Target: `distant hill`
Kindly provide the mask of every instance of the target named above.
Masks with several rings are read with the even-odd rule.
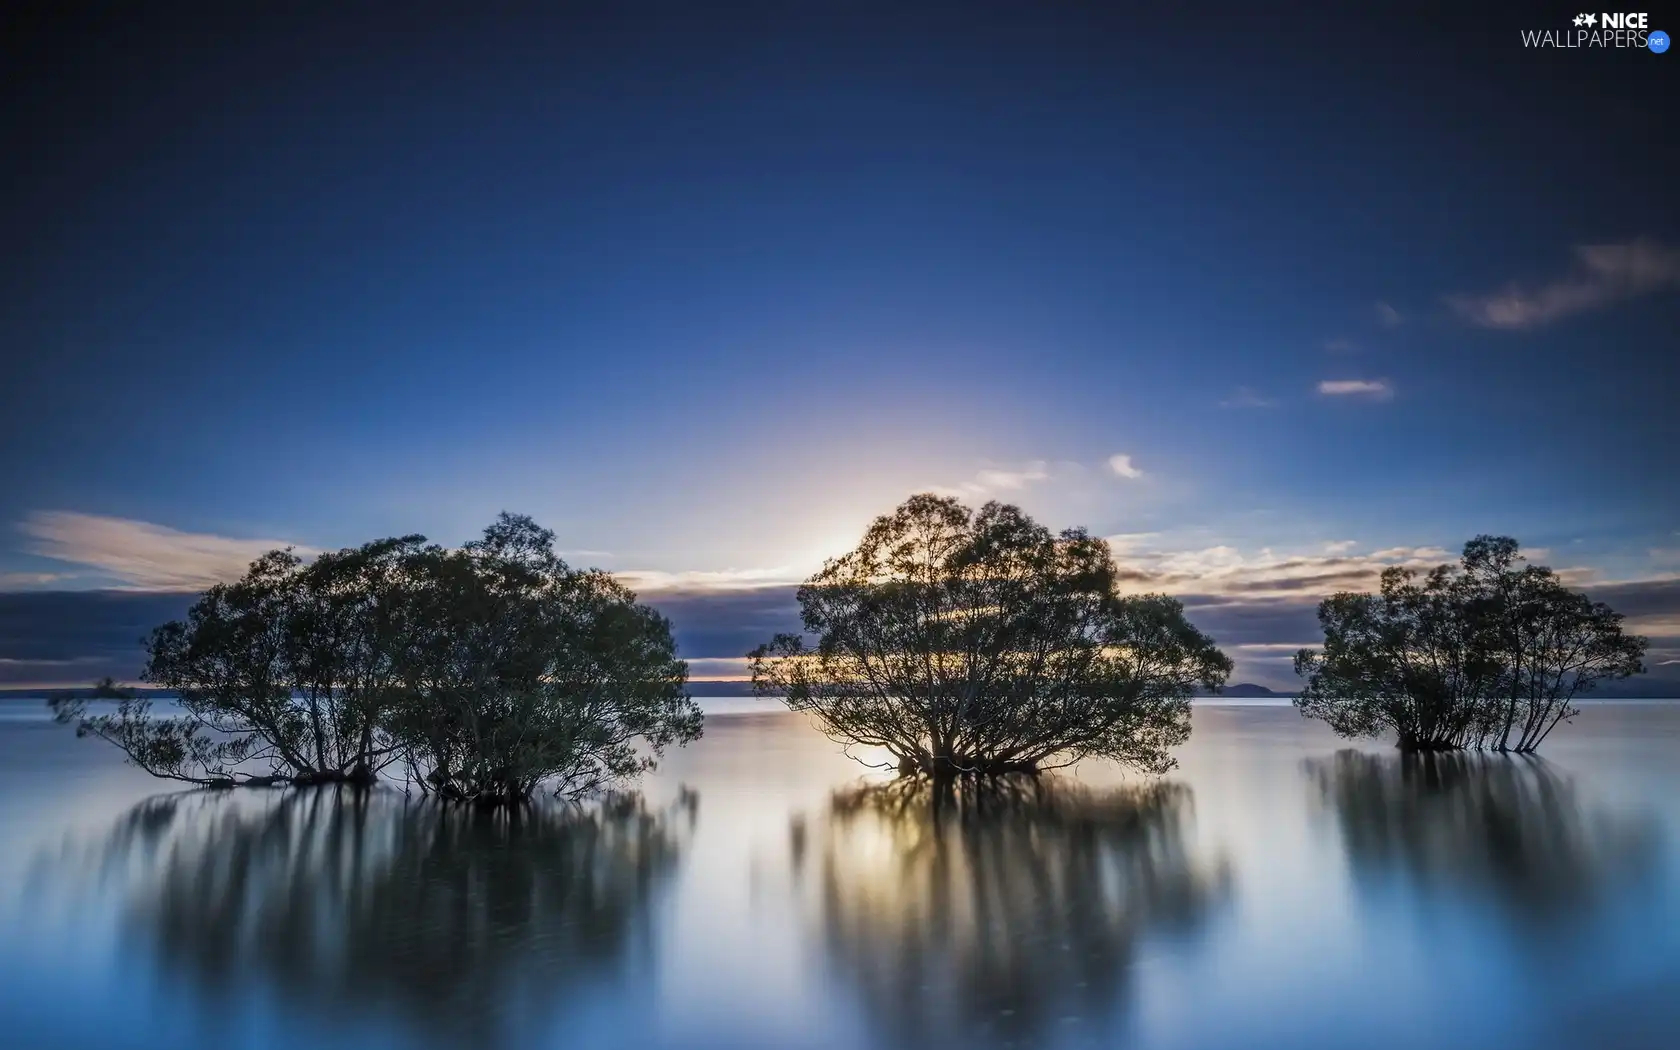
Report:
[[[1680,679],[1645,674],[1621,681],[1603,683],[1584,698],[1588,699],[1680,699]]]
[[[1261,685],[1250,683],[1238,683],[1219,688],[1213,695],[1236,698],[1287,698],[1294,697],[1295,693],[1277,691]]]

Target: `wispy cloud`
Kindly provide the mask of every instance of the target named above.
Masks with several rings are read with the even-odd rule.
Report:
[[[1019,490],[1032,483],[1048,479],[1050,475],[1047,463],[1039,459],[1018,469],[1000,468],[989,468],[980,470],[972,484],[982,491]]]
[[[629,570],[614,572],[613,576],[636,592],[753,589],[771,585],[800,582],[807,574],[789,566],[770,568],[732,569],[701,571]]]
[[[1134,542],[1118,543],[1110,540],[1126,591],[1137,593],[1156,591],[1178,594],[1212,595],[1250,599],[1285,597],[1319,597],[1343,590],[1373,587],[1382,570],[1393,565],[1423,569],[1452,560],[1453,555],[1443,548],[1430,546],[1387,548],[1355,554],[1352,540],[1326,544],[1324,553],[1280,553],[1268,548],[1249,553],[1227,545],[1182,550],[1148,549]]]
[[[750,677],[749,661],[744,657],[722,658],[703,657],[687,659],[690,683],[703,683],[709,681],[723,681],[745,679]]]
[[[1119,453],[1110,456],[1107,462],[1109,467],[1114,474],[1122,478],[1135,480],[1144,477],[1144,472],[1134,465],[1132,455]]]
[[[1394,391],[1392,383],[1386,379],[1347,379],[1345,380],[1325,380],[1317,383],[1317,392],[1322,395],[1336,397],[1360,397],[1377,400],[1387,400],[1393,397]]]
[[[1323,343],[1323,348],[1327,351],[1333,353],[1348,353],[1356,351],[1359,347],[1352,341],[1345,338],[1330,338]]]
[[[1623,243],[1580,246],[1575,248],[1577,266],[1573,273],[1537,287],[1526,287],[1513,282],[1498,291],[1481,295],[1454,295],[1446,298],[1449,305],[1469,322],[1484,327],[1515,330],[1541,326],[1578,313],[1605,308],[1619,302],[1666,289],[1680,288],[1680,252],[1643,239]]]
[[[1043,460],[1033,460],[1019,465],[992,465],[980,469],[973,478],[953,486],[928,486],[927,491],[961,498],[990,496],[1004,493],[1017,492],[1033,484],[1052,478],[1052,465]]]
[[[293,546],[300,555],[313,555],[317,550],[275,539],[239,538],[182,531],[142,521],[62,511],[32,512],[18,527],[33,540],[30,552],[54,560],[99,569],[131,588],[162,591],[195,591],[242,576],[252,560],[273,549]]]
[[[1277,402],[1264,396],[1252,388],[1240,385],[1232,395],[1219,403],[1221,408],[1265,408],[1274,407]]]
[[[74,578],[74,574],[30,572],[14,572],[10,573],[0,573],[0,590],[15,590],[41,587]]]
[[[1378,301],[1373,304],[1373,308],[1379,322],[1384,325],[1390,327],[1398,326],[1404,319],[1400,311],[1390,304],[1384,301]]]
[[[1141,532],[1110,535],[1104,538],[1112,550],[1117,554],[1127,553],[1136,550],[1146,549],[1153,542],[1159,539],[1161,533],[1151,532]]]

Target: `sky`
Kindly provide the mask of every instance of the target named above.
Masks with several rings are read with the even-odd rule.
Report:
[[[298,5],[256,9],[8,7],[0,29],[0,686],[66,683],[138,672],[138,637],[273,545],[320,551],[415,531],[454,545],[505,509],[555,529],[568,561],[613,570],[671,616],[696,678],[740,677],[746,649],[797,623],[790,586],[854,544],[869,520],[918,490],[1018,503],[1047,524],[1105,535],[1143,588],[1173,592],[1237,662],[1237,680],[1289,687],[1289,653],[1318,639],[1313,604],[1391,564],[1433,565],[1478,533],[1501,533],[1624,611],[1653,641],[1652,668],[1680,679],[1680,363],[1680,142],[1673,134],[1680,58],[1639,47],[1525,48],[1523,30],[1573,30],[1574,7],[1287,15],[1190,6],[1144,12],[1062,5],[774,5],[537,5],[486,12]]]

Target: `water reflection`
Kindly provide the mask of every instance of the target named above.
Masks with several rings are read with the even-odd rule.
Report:
[[[1426,889],[1450,890],[1482,898],[1528,930],[1582,919],[1588,907],[1614,887],[1646,874],[1657,854],[1656,828],[1651,820],[1584,810],[1572,781],[1538,757],[1458,753],[1407,755],[1343,751],[1326,760],[1308,761],[1306,770],[1335,814],[1355,875],[1372,881],[1404,873]]]
[[[131,811],[102,842],[94,865],[108,876],[126,869],[142,875],[127,892],[125,929],[155,954],[163,971],[185,975],[213,1002],[244,990],[270,993],[313,1014],[346,1017],[385,1013],[434,1042],[464,1045],[517,1042],[526,1027],[543,1023],[568,996],[621,975],[646,937],[648,903],[674,870],[680,838],[692,827],[698,800],[687,792],[672,812],[651,812],[636,798],[619,798],[585,809],[541,806],[512,812],[417,804],[399,796],[320,790],[258,796],[187,794],[152,799]]]
[[[1092,1038],[1114,1017],[1143,937],[1194,931],[1230,882],[1223,864],[1204,870],[1193,863],[1187,840],[1192,793],[1177,783],[1102,792],[1044,777],[939,790],[920,780],[874,785],[837,793],[820,821],[794,821],[791,841],[795,869],[814,896],[829,953],[864,1001],[873,1020],[904,1046],[1035,1045],[1051,1033]]]

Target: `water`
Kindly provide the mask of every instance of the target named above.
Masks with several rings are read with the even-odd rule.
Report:
[[[1410,765],[1380,746],[1354,750],[1282,705],[1200,705],[1179,772],[1154,782],[1091,766],[1048,784],[1013,783],[935,804],[853,764],[798,717],[782,714],[716,715],[700,743],[673,756],[637,798],[582,812],[545,811],[517,820],[444,812],[389,791],[358,799],[326,792],[172,792],[93,743],[11,707],[0,737],[0,1046],[61,1048],[536,1047],[884,1048],[889,1047],[1675,1047],[1680,1037],[1680,704],[1601,704],[1552,738],[1545,761],[1461,756]]]

